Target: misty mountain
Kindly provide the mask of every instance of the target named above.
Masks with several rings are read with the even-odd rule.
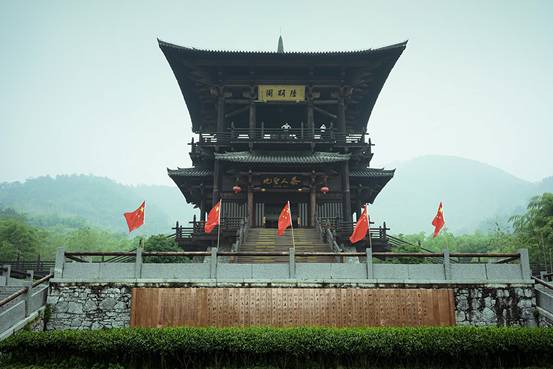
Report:
[[[61,225],[71,228],[89,225],[117,232],[128,232],[123,216],[123,212],[134,211],[145,199],[146,203],[145,225],[133,233],[133,235],[146,234],[169,233],[176,220],[189,220],[192,216],[193,210],[176,187],[143,185],[135,186],[126,186],[107,178],[84,175],[62,175],[54,177],[42,177],[29,179],[22,183],[16,182],[0,184],[0,208],[12,208],[29,216],[32,223],[42,226],[52,226]]]
[[[439,202],[443,202],[446,225],[450,231],[457,233],[471,232],[476,230],[489,231],[494,229],[496,222],[505,227],[510,216],[524,211],[528,201],[534,195],[553,191],[553,176],[536,183],[528,182],[492,166],[471,160],[448,156],[425,156],[393,165],[397,169],[394,177],[370,207],[371,219],[378,223],[385,221],[393,233],[408,233],[429,232],[433,229],[431,224]],[[83,175],[62,175],[54,177],[41,177],[28,180],[22,183],[18,182],[0,184],[0,208],[11,208],[28,214],[36,225],[49,226],[61,224],[74,228],[86,225],[95,226],[118,232],[126,232],[127,228],[122,214],[137,208],[142,201],[146,199],[146,223],[136,234],[170,233],[175,221],[188,222],[197,211],[188,204],[176,186],[126,186],[107,178]]]
[[[377,198],[374,204],[370,207],[373,220],[379,223],[385,220],[393,233],[414,233],[422,231],[429,232],[433,230],[431,222],[436,213],[439,202],[442,200],[447,229],[456,233],[472,232],[476,230],[489,231],[495,229],[495,222],[505,227],[510,216],[524,211],[528,201],[531,197],[544,192],[553,192],[553,177],[549,177],[538,183],[534,183],[523,180],[495,167],[476,161],[450,156],[425,156],[396,164],[396,173],[394,177]]]

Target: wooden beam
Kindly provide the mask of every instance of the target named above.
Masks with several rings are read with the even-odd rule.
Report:
[[[313,106],[313,108],[314,110],[319,112],[323,114],[332,118],[337,119],[337,115],[331,113],[326,110],[323,109],[316,106]]]
[[[225,118],[228,118],[236,115],[246,111],[250,108],[247,104],[246,106],[239,108],[231,112],[225,114]],[[227,101],[228,103],[228,98]]]

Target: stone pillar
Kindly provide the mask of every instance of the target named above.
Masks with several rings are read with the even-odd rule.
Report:
[[[27,290],[25,296],[25,317],[28,317],[31,313],[31,303],[33,291],[33,286],[34,271],[32,270],[27,270],[26,273],[27,273],[27,277],[26,284]]]
[[[295,253],[295,249],[293,248],[289,248],[289,278],[291,279],[295,279],[296,277],[296,272]]]
[[[57,249],[55,263],[54,275],[55,279],[62,278],[65,260],[65,252],[63,247],[60,247]]]
[[[367,275],[367,279],[374,279],[373,261],[372,258],[372,250],[369,246],[369,248],[366,248],[366,263]]]

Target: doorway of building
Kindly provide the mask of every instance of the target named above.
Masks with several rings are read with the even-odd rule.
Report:
[[[300,194],[304,196],[298,196],[298,194],[293,194],[294,196],[273,193],[275,194],[261,194],[254,196],[254,227],[273,228],[278,228],[278,219],[282,210],[286,203],[286,201],[290,201],[290,205],[292,218],[292,223],[294,228],[301,228],[309,226],[309,217],[308,194]],[[291,200],[284,200],[288,198]]]

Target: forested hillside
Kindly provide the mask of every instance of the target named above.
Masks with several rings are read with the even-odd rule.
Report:
[[[523,212],[530,198],[545,192],[553,192],[553,177],[548,178],[538,183],[525,181],[495,167],[475,161],[451,156],[426,156],[395,164],[396,170],[395,176],[384,189],[370,208],[372,218],[379,222],[386,221],[394,233],[415,233],[423,231],[428,232],[432,229],[431,222],[437,210],[438,204],[442,200],[447,229],[455,233],[468,233],[478,230],[485,232],[495,230],[497,223],[502,227],[509,227],[507,220],[513,215]]]
[[[117,183],[111,179],[85,175],[63,175],[54,177],[41,177],[27,180],[23,183],[17,182],[0,184],[0,208],[12,208],[27,215],[30,223],[42,226],[58,226],[70,228],[77,228],[87,225],[117,232],[128,232],[123,216],[123,212],[135,210],[142,201],[146,200],[146,224],[133,234],[147,234],[170,233],[175,220],[186,221],[192,217],[193,209],[186,202],[176,187],[164,186],[128,186]]]

